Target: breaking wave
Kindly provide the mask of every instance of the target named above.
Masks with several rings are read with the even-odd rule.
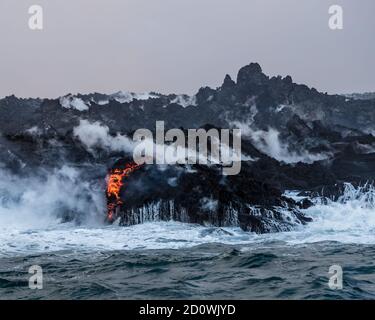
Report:
[[[315,205],[305,211],[307,215],[313,216],[314,221],[306,229],[305,235],[306,237],[306,242],[329,241],[336,241],[348,243],[375,244],[375,239],[374,235],[375,231],[375,187],[371,184],[366,184],[357,188],[347,182],[344,186],[343,193],[337,199],[321,198],[314,199]]]
[[[154,249],[178,249],[210,243],[221,243],[231,245],[243,245],[256,243],[262,245],[276,241],[292,245],[330,241],[345,243],[375,244],[375,187],[369,184],[358,187],[346,184],[340,197],[333,199],[318,197],[313,200],[315,205],[304,211],[306,215],[312,217],[314,221],[305,226],[300,226],[294,231],[260,235],[243,231],[237,227],[216,228],[172,221],[166,222],[149,222],[128,227],[121,227],[115,224],[110,226],[104,225],[105,201],[102,186],[86,182],[82,178],[80,171],[76,168],[62,167],[61,169],[31,177],[18,177],[1,169],[0,194],[0,256],[19,255],[66,250],[97,251]],[[296,193],[289,192],[288,196],[296,198]]]
[[[73,220],[77,223],[83,223],[88,225],[95,224],[100,213],[105,211],[105,202],[101,193],[101,186],[92,184],[86,181],[82,176],[80,170],[72,167],[64,166],[51,172],[43,170],[31,176],[21,176],[13,174],[5,170],[0,170],[0,227],[2,231],[22,231],[34,229],[45,229],[63,222]]]

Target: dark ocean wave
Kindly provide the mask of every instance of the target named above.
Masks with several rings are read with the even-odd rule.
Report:
[[[258,245],[232,246],[216,244],[204,245],[182,250],[159,250],[104,252],[93,254],[62,252],[13,258],[1,258],[0,283],[1,299],[371,299],[375,298],[375,278],[373,262],[375,257],[375,246],[349,245],[325,242],[321,243],[285,247],[282,243],[275,243],[266,247]],[[42,265],[44,274],[44,287],[41,291],[28,289],[28,267],[35,264]],[[344,273],[342,290],[331,290],[328,285],[329,276],[328,272],[330,265],[341,265]]]

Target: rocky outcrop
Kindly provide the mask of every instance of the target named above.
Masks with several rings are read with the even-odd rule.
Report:
[[[180,221],[221,226],[236,225],[246,230],[258,232],[271,232],[291,229],[295,225],[307,223],[309,219],[303,215],[301,209],[307,207],[310,203],[297,203],[283,196],[284,190],[293,189],[309,193],[323,190],[335,190],[334,186],[347,182],[359,183],[375,179],[375,138],[372,134],[375,130],[375,99],[359,100],[337,95],[329,95],[303,85],[294,83],[290,76],[269,77],[264,74],[259,64],[252,63],[239,71],[235,82],[228,74],[220,88],[202,87],[195,96],[152,93],[139,95],[132,93],[70,95],[57,99],[19,99],[13,96],[0,100],[0,163],[2,167],[11,170],[16,174],[29,174],[42,167],[47,170],[65,164],[85,167],[87,180],[104,180],[108,170],[119,165],[118,159],[125,159],[123,152],[98,145],[92,151],[74,135],[74,130],[84,119],[107,127],[109,136],[124,135],[131,136],[133,131],[140,128],[155,130],[155,121],[165,120],[166,128],[231,128],[240,127],[242,131],[242,152],[244,156],[241,173],[236,176],[224,178],[215,166],[170,166],[166,169],[155,165],[146,166],[131,175],[122,191],[123,204],[116,211],[124,225],[159,219],[166,220],[172,218]]]
[[[283,196],[280,190],[254,177],[250,166],[246,166],[239,175],[223,177],[219,167],[195,166],[168,166],[161,169],[155,166],[144,166],[125,179],[121,196],[123,203],[117,208],[116,216],[121,218],[120,224],[128,225],[158,220],[174,220],[191,223],[220,226],[238,226],[246,230],[260,233],[290,230],[298,224],[304,224],[311,220],[300,212],[303,205]],[[123,159],[117,162],[113,168],[123,168],[128,160]]]

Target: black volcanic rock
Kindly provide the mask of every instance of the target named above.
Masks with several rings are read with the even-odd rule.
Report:
[[[251,85],[255,85],[259,86],[264,84],[267,82],[268,78],[264,73],[263,75],[262,69],[258,63],[252,63],[240,69],[237,76],[237,84],[240,86],[247,85],[245,86]]]
[[[223,177],[218,168],[203,166],[171,166],[166,169],[155,165],[147,166],[131,175],[128,186],[122,190],[123,204],[118,213],[124,225],[142,222],[157,215],[162,220],[173,218],[182,221],[222,226],[231,224],[240,226],[246,230],[261,232],[288,230],[294,225],[308,222],[299,209],[309,207],[309,202],[299,204],[281,195],[288,189],[299,190],[307,193],[322,190],[337,190],[336,186],[348,181],[355,184],[375,180],[375,99],[359,100],[342,96],[325,94],[301,84],[294,83],[291,77],[267,77],[257,63],[252,63],[240,69],[235,83],[227,74],[221,87],[217,88],[202,87],[195,96],[151,94],[149,98],[121,92],[112,95],[94,94],[69,95],[59,99],[21,99],[11,96],[0,100],[0,167],[21,175],[31,174],[39,168],[50,170],[66,164],[90,169],[86,179],[100,179],[104,182],[107,170],[115,166],[117,161],[124,158],[124,153],[99,144],[91,151],[72,133],[82,119],[108,127],[108,135],[113,138],[119,135],[131,136],[134,131],[140,128],[147,128],[154,132],[156,121],[165,121],[166,128],[234,128],[238,126],[243,127],[242,142],[243,161],[241,174],[233,177]],[[294,221],[288,221],[283,213],[287,209]]]
[[[287,129],[299,138],[307,137],[313,133],[313,130],[309,127],[307,125],[299,116],[295,115],[288,121],[287,125]]]
[[[221,88],[224,89],[229,89],[227,90],[233,89],[236,85],[236,84],[228,74],[225,77],[224,81]]]
[[[123,203],[117,211],[117,217],[121,218],[121,225],[130,225],[148,221],[163,220],[167,221],[172,219],[189,223],[197,223],[205,225],[213,225],[222,227],[239,225],[244,230],[260,233],[291,230],[296,224],[304,224],[312,220],[299,212],[299,207],[293,200],[283,197],[280,190],[262,181],[256,179],[252,176],[251,169],[246,168],[238,175],[223,178],[220,168],[200,166],[194,166],[188,169],[184,166],[164,168],[162,172],[155,166],[145,166],[131,175],[125,182],[122,195]],[[289,212],[288,216],[284,212]]]

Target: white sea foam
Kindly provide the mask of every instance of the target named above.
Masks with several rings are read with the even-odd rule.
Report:
[[[49,228],[58,226],[64,216],[71,213],[80,220],[88,225],[97,225],[98,217],[102,212],[105,212],[105,203],[99,189],[82,179],[78,170],[67,166],[64,166],[51,172],[42,171],[32,177],[26,176],[16,176],[4,170],[0,169],[0,237],[5,237],[8,235],[21,233],[33,230],[41,232]]]
[[[317,201],[315,205],[304,212],[315,221],[292,232],[259,235],[242,231],[239,227],[225,228],[214,228],[177,222],[153,222],[127,227],[121,227],[117,225],[107,226],[102,223],[101,215],[105,209],[101,190],[94,191],[87,185],[81,183],[76,172],[68,167],[57,171],[48,180],[24,178],[20,180],[1,171],[2,179],[0,185],[0,256],[9,255],[19,255],[67,250],[92,252],[99,251],[147,249],[176,249],[211,243],[220,243],[234,245],[249,245],[256,244],[265,245],[270,242],[281,241],[288,245],[295,245],[327,241],[335,241],[343,243],[375,244],[375,189],[371,187],[354,188],[350,185],[346,186],[344,194],[336,202],[329,200],[327,204]],[[83,224],[79,226],[73,222],[64,223],[55,215],[62,205],[83,215],[83,210],[90,210],[89,219],[84,219]],[[82,197],[82,188],[91,195],[87,198]]]

